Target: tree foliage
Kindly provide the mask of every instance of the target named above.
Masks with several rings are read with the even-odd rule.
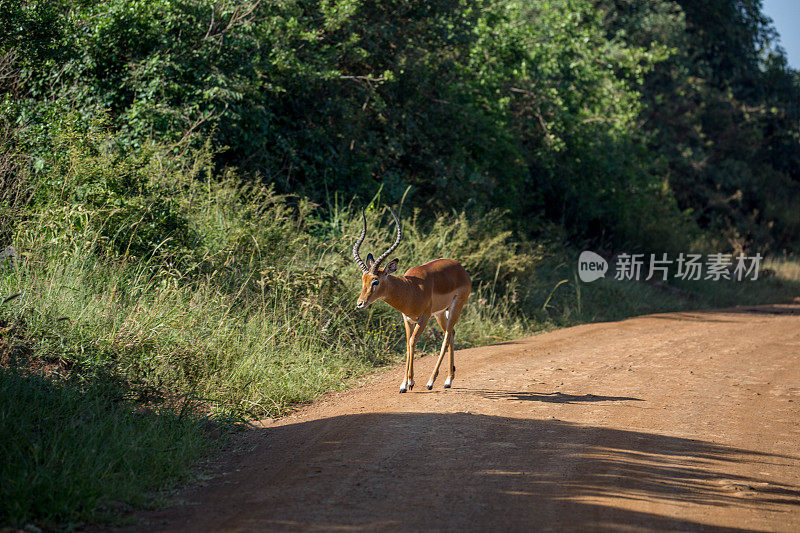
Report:
[[[297,193],[319,201],[337,194],[370,198],[379,187],[390,201],[406,200],[427,210],[506,209],[518,230],[536,235],[560,224],[574,237],[655,249],[687,246],[700,235],[729,247],[794,248],[800,235],[799,197],[798,78],[774,43],[774,31],[758,0],[705,0],[701,2],[624,0],[550,0],[534,3],[517,0],[364,1],[348,0],[263,2],[258,0],[90,0],[0,1],[6,116],[19,123],[35,123],[53,105],[77,111],[86,121],[109,116],[116,143],[135,151],[154,138],[180,153],[199,148],[212,138],[217,167],[236,166],[244,179],[274,184],[279,191]]]
[[[695,2],[617,0],[598,2],[605,14],[608,33],[633,45],[657,41],[672,47],[675,52],[648,75],[642,95],[645,106],[641,118],[644,128],[652,135],[647,147],[664,160],[663,172],[681,208],[691,213],[695,221],[712,235],[735,248],[796,249],[800,232],[800,212],[797,207],[800,196],[800,87],[798,73],[788,68],[784,52],[775,46],[776,33],[769,19],[762,14],[760,0],[710,0]]]

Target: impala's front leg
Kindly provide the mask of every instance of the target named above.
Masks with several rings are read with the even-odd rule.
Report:
[[[413,389],[414,382],[413,377],[413,360],[415,347],[416,343],[424,330],[427,324],[430,315],[426,314],[419,317],[416,323],[413,327],[413,330],[408,338],[408,349],[406,373],[406,378],[401,385],[400,392],[403,393],[407,390]],[[408,319],[406,319],[407,326],[406,327],[408,332],[411,326]]]
[[[400,393],[405,393],[408,389],[408,382],[409,366],[412,355],[411,340],[413,333],[414,324],[408,318],[403,315],[404,320],[403,320],[406,332],[406,361],[404,378],[400,388]],[[413,388],[413,382],[410,387]]]

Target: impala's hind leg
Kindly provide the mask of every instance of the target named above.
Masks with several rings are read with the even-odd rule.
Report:
[[[455,370],[454,361],[454,329],[449,332],[450,339],[449,346],[449,362],[450,370],[446,379],[444,386],[444,388],[450,388],[452,384],[454,377]]]
[[[449,349],[449,357],[450,367],[448,375],[443,388],[451,388],[455,373],[454,356],[454,326],[460,317],[463,307],[466,304],[468,293],[461,298],[457,297],[454,301],[449,314],[447,323],[448,327],[448,333],[450,342]]]
[[[427,389],[431,390],[434,382],[437,376],[446,351],[451,342],[451,334],[447,328],[447,320],[443,313],[435,315],[435,317],[439,325],[442,329],[444,333],[444,338],[439,357],[436,363],[430,378],[427,384]]]

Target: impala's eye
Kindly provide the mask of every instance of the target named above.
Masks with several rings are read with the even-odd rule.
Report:
[[[379,279],[378,281],[377,279],[372,281],[371,285],[373,288],[378,286],[379,284]]]

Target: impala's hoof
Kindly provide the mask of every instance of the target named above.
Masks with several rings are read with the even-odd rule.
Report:
[[[453,379],[448,377],[446,381],[445,380],[444,388],[447,389],[451,388],[452,383]]]
[[[407,391],[407,389],[405,388],[401,388],[399,392],[402,393],[406,393]]]
[[[426,386],[427,390],[430,390],[434,387],[430,384],[429,384]]]
[[[408,389],[409,391],[413,390],[414,384],[414,382],[413,381],[408,384]]]

